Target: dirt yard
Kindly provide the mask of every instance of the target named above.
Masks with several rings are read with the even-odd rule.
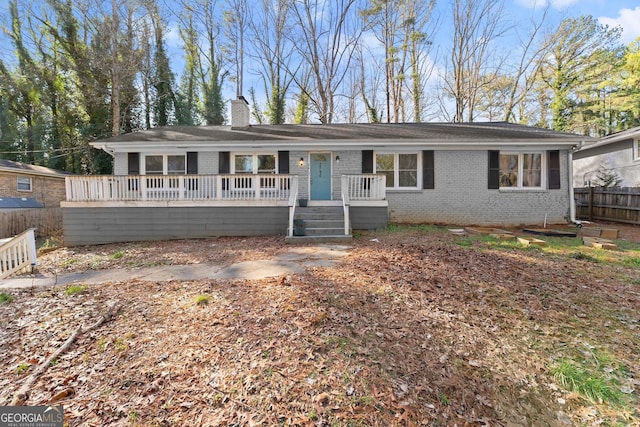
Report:
[[[547,247],[529,247],[484,236],[457,236],[438,226],[395,226],[383,231],[362,233],[353,240],[349,254],[333,268],[312,268],[301,274],[257,281],[125,282],[100,285],[2,291],[0,342],[0,404],[7,404],[26,381],[33,379],[25,405],[63,404],[68,426],[384,426],[639,426],[638,392],[640,388],[640,235],[637,228],[620,226],[619,251],[604,251],[583,246],[578,238],[545,238]],[[165,264],[226,263],[269,258],[287,250],[282,238],[227,238],[140,243],[57,249],[40,257],[40,269],[50,272],[111,268],[132,268]],[[82,327],[76,339],[40,376],[32,377],[40,365]],[[116,306],[113,317],[89,330],[111,306]]]

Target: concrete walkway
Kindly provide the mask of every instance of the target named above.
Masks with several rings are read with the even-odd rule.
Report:
[[[284,253],[267,260],[246,261],[229,265],[213,264],[165,265],[151,267],[96,270],[56,275],[47,275],[39,273],[27,275],[14,276],[0,281],[0,289],[39,287],[66,285],[74,283],[93,284],[133,280],[154,281],[223,279],[228,280],[257,280],[267,278],[301,273],[307,269],[315,267],[331,267],[339,260],[348,255],[349,246],[335,245],[318,245],[303,247],[291,247]]]

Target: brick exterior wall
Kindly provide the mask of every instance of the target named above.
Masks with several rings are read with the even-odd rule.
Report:
[[[211,152],[207,151],[198,153],[198,174],[207,175],[218,174],[219,168],[219,158],[218,152]],[[128,175],[128,153],[116,153],[114,159],[114,175]],[[144,161],[144,153],[140,153],[140,162]]]
[[[128,153],[115,153],[114,158],[113,165],[113,175],[128,175]]]
[[[0,197],[22,197],[35,199],[44,205],[44,207],[60,207],[60,202],[66,200],[66,190],[64,177],[52,177],[4,172],[0,172]],[[26,177],[31,177],[31,191],[18,191],[17,186],[17,176]]]
[[[542,224],[546,217],[549,224],[567,222],[570,203],[568,183],[568,156],[566,151],[560,151],[561,190],[488,190],[488,152],[484,150],[454,151],[441,151],[434,152],[435,176],[435,190],[387,191],[390,221],[408,223],[434,223],[458,225],[497,225]],[[357,150],[331,152],[332,178],[332,200],[341,200],[341,174],[360,174],[362,170],[362,152]],[[309,197],[309,153],[305,151],[289,151],[289,174],[299,176],[299,198]],[[218,174],[218,152],[200,152],[198,156],[198,173],[203,174]],[[114,170],[116,174],[127,175],[127,153],[116,155]],[[305,163],[301,168],[298,164],[300,157],[304,157]],[[340,162],[335,161],[336,154],[340,156]]]
[[[401,191],[387,191],[390,213],[390,221],[395,222],[420,223],[421,222],[460,225],[501,225],[542,224],[547,214],[547,223],[565,223],[568,217],[569,199],[567,168],[567,152],[561,151],[560,159],[562,188],[558,190],[488,190],[488,156],[487,151],[436,151],[434,155],[435,171],[435,190]]]

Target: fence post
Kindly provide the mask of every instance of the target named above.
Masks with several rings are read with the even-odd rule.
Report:
[[[30,228],[27,232],[27,242],[28,248],[27,248],[29,260],[31,265],[30,268],[30,272],[34,272],[36,268],[37,264],[37,255],[35,237],[35,228]]]
[[[593,205],[594,191],[594,187],[590,186],[589,187],[589,195],[588,204],[589,202],[588,209],[588,217],[589,221],[593,221]]]

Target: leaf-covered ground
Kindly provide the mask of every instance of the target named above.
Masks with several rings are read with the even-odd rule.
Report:
[[[159,282],[130,281],[96,286],[3,291],[8,297],[1,306],[0,403],[5,403],[45,358],[57,349],[80,326],[93,324],[112,302],[121,308],[113,320],[82,336],[37,381],[26,404],[63,404],[69,426],[243,426],[247,425],[354,426],[511,426],[640,425],[637,394],[640,387],[640,244],[621,241],[622,252],[602,251],[581,246],[578,239],[550,239],[547,248],[528,248],[486,237],[453,235],[438,227],[401,227],[358,235],[347,256],[331,269],[313,268],[288,280]],[[101,268],[146,266],[162,264],[223,263],[269,258],[288,249],[279,237],[155,242],[58,249],[40,257],[41,269],[59,272]],[[598,380],[613,394],[591,400],[562,381],[558,367],[568,365]]]

